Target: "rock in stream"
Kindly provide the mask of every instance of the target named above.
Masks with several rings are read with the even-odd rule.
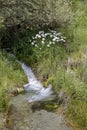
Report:
[[[45,110],[41,109],[43,110],[37,110],[33,112],[31,108],[31,104],[30,104],[26,101],[26,97],[28,97],[28,93],[24,94],[19,94],[18,96],[14,97],[13,98],[10,102],[10,107],[7,114],[6,127],[6,128],[2,130],[71,130],[73,129],[67,126],[63,116],[62,114],[58,114],[54,112],[49,112]]]

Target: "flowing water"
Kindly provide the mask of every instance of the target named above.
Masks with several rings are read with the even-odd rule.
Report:
[[[18,60],[17,59],[13,54],[10,54],[10,56],[14,58],[15,60],[16,58],[16,60],[21,66],[24,72],[27,77],[28,81],[28,83],[23,86],[23,87],[26,93],[27,92],[29,93],[25,95],[28,95],[27,101],[30,103],[32,102],[41,101],[50,100],[54,99],[56,95],[54,93],[52,89],[52,85],[48,85],[48,86],[44,88],[41,82],[37,80],[37,79],[34,74],[31,68],[32,67],[27,66],[25,63],[21,62]]]
[[[53,93],[52,86],[50,85],[46,87],[48,88],[44,88],[40,81],[38,81],[33,72],[32,69],[23,63],[20,62],[21,65],[23,70],[24,70],[25,73],[28,79],[28,82],[25,86],[24,84],[24,89],[25,91],[33,94],[34,95],[30,96],[27,98],[28,102],[33,102],[45,100],[49,99],[53,97],[55,97],[55,95]]]

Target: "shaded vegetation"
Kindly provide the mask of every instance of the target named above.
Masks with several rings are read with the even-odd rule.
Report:
[[[12,26],[19,25],[19,24],[28,28],[32,28],[33,27],[37,28],[40,27],[40,28],[44,26],[44,25],[48,25],[53,26],[56,24],[59,25],[66,23],[70,20],[71,14],[71,8],[69,6],[69,2],[66,1],[68,0],[53,0],[55,1],[49,0],[37,0],[39,1],[33,0],[28,0],[22,1],[24,0],[19,1],[15,0],[9,0],[9,3],[8,0],[4,1],[5,0],[0,0],[0,10],[1,14],[5,21],[5,25],[10,27]]]

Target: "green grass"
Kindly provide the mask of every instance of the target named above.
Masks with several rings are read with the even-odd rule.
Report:
[[[76,125],[77,128],[81,128],[81,130],[87,130],[87,102],[83,100],[79,99],[81,100],[73,99],[71,102],[71,104],[69,108],[68,109],[67,114],[69,119],[71,120],[72,118],[72,123]]]
[[[83,129],[81,130],[86,130],[87,126],[87,90],[87,57],[85,60],[84,55],[85,55],[84,53],[85,47],[84,49],[80,49],[80,47],[83,45],[79,46],[79,52],[78,50],[77,52],[75,51],[73,52],[69,55],[65,52],[63,47],[56,46],[54,49],[55,50],[55,54],[50,51],[47,57],[48,58],[41,58],[42,60],[38,62],[36,69],[37,67],[37,75],[42,79],[44,86],[47,86],[48,84],[52,84],[54,90],[58,93],[59,93],[61,89],[62,89],[69,94],[71,101],[71,102],[66,114],[67,114],[68,118],[72,118],[70,119],[73,120],[76,126],[77,127]],[[66,69],[67,58],[70,57],[71,59],[71,63],[73,64],[68,65]],[[70,74],[68,71],[67,73],[67,69],[71,69],[73,72],[73,74]],[[78,64],[75,67],[74,63]],[[44,79],[45,77],[45,81]]]
[[[74,18],[70,25],[66,28],[60,28],[60,30],[67,38],[68,44],[70,45],[72,52],[69,54],[68,55],[64,48],[65,47],[55,46],[52,51],[52,49],[49,49],[47,52],[48,54],[46,58],[42,55],[41,60],[39,60],[39,61],[36,68],[40,68],[38,69],[37,70],[37,74],[38,72],[40,78],[42,79],[44,86],[46,86],[51,83],[53,86],[53,88],[58,94],[61,89],[62,89],[68,93],[70,97],[71,101],[71,102],[68,109],[67,110],[66,114],[69,119],[75,124],[75,127],[79,128],[82,130],[87,130],[87,21],[87,16],[86,14],[87,10],[87,6],[86,2],[85,4],[79,1],[78,2],[76,6],[77,8],[75,11]],[[67,68],[66,65],[68,57],[70,57],[71,61]],[[67,69],[65,68],[71,69],[74,73],[73,74],[67,73]],[[41,51],[40,55],[42,53]]]
[[[8,103],[8,95],[7,93],[12,91],[12,89],[13,91],[15,87],[21,87],[24,83],[26,80],[26,78],[22,70],[21,69],[21,68],[17,62],[16,62],[14,58],[10,58],[10,56],[8,56],[5,54],[3,55],[0,51],[0,110],[6,110]]]

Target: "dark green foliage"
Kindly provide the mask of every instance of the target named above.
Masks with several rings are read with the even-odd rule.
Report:
[[[67,0],[37,0],[39,1],[33,0],[18,0],[20,1],[14,0],[9,0],[9,1],[7,0],[3,1],[5,0],[0,0],[0,9],[1,13],[3,16],[5,20],[5,25],[10,26],[12,26],[20,24],[23,26],[24,24],[24,26],[29,28],[36,27],[34,28],[39,27],[43,27],[45,25],[55,26],[55,24],[62,24],[60,23],[64,24],[70,20],[71,15],[71,11],[70,6],[68,1],[67,3]]]

